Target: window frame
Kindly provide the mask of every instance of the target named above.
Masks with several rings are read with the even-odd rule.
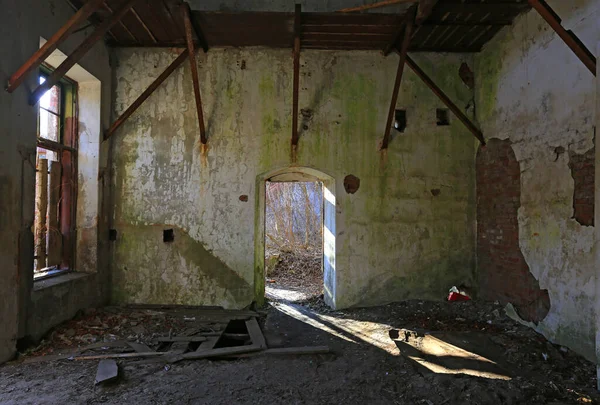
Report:
[[[59,115],[49,110],[49,114],[58,115],[58,142],[40,137],[40,110],[46,109],[37,104],[36,156],[36,162],[38,154],[37,148],[42,148],[56,153],[61,167],[61,175],[58,214],[58,224],[62,239],[61,248],[62,246],[60,265],[47,267],[40,271],[33,270],[34,281],[40,280],[75,270],[75,241],[77,196],[78,128],[78,83],[66,77],[56,84],[60,89]],[[46,64],[41,64],[37,77],[48,77],[54,69]],[[34,254],[34,260],[38,257]]]

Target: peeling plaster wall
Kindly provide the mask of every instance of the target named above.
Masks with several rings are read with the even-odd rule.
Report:
[[[595,78],[534,10],[517,18],[513,26],[506,28],[485,47],[482,53],[475,56],[477,117],[486,138],[509,139],[520,166],[521,176],[521,191],[518,215],[520,248],[533,276],[539,281],[540,288],[549,290],[551,307],[547,317],[535,327],[554,342],[568,346],[589,358],[594,359],[594,293],[595,261],[593,252],[594,226],[582,226],[574,217],[574,200],[575,184],[569,164],[572,154],[583,155],[593,148],[595,117]],[[591,50],[599,39],[598,18],[600,3],[592,0],[579,0],[571,1],[549,0],[549,4],[561,18],[564,26],[574,31]],[[480,275],[488,269],[478,267]]]
[[[291,165],[292,58],[289,50],[250,49],[212,49],[197,56],[208,141],[207,155],[200,152],[198,127],[188,62],[174,72],[114,135],[113,177],[115,198],[114,226],[120,235],[114,244],[113,295],[114,302],[178,303],[243,307],[253,300],[254,255],[255,183],[259,174]],[[313,111],[300,118],[300,138],[296,164],[326,173],[336,180],[336,307],[380,304],[410,298],[442,299],[451,285],[472,284],[474,265],[474,137],[452,116],[450,126],[436,127],[436,108],[444,108],[442,102],[407,68],[396,108],[407,109],[408,126],[403,134],[395,132],[386,156],[377,151],[383,135],[398,59],[394,54],[386,59],[376,52],[302,51],[299,108]],[[131,104],[176,56],[176,50],[122,49],[117,51],[115,117]],[[467,106],[474,95],[457,77],[461,62],[472,62],[469,56],[421,54],[414,57],[459,106]],[[360,179],[360,189],[354,194],[346,194],[342,180],[350,173]],[[175,242],[163,243],[162,230],[174,228]],[[240,201],[239,195],[248,195],[249,202]]]
[[[85,269],[97,274],[74,279],[70,277],[45,285],[33,282],[33,236],[31,231],[34,213],[36,133],[37,123],[37,106],[28,106],[28,96],[37,84],[37,76],[33,72],[13,94],[0,90],[0,261],[0,348],[0,364],[14,356],[16,340],[26,335],[40,336],[49,328],[73,315],[78,309],[106,301],[107,291],[106,250],[99,244],[99,263],[92,269]],[[49,38],[75,13],[66,2],[23,0],[3,0],[0,4],[0,81],[3,87],[9,76],[39,48],[40,37]],[[107,48],[100,42],[80,61],[81,66],[102,81],[102,93],[107,96],[110,92],[110,68]],[[89,28],[72,36],[59,47],[64,53],[70,53],[94,28]],[[110,112],[110,98],[104,97],[101,107],[105,126]],[[106,149],[99,152],[99,158],[106,164]],[[97,225],[106,228],[101,219]],[[100,195],[100,190],[96,189],[96,195]]]

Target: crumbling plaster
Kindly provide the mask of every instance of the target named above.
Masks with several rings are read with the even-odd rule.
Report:
[[[583,154],[593,147],[595,116],[595,78],[540,16],[533,10],[520,17],[484,47],[483,52],[475,56],[477,117],[486,138],[510,139],[521,169],[521,205],[518,212],[520,247],[533,275],[539,282],[540,288],[549,290],[551,305],[550,313],[536,328],[554,342],[569,346],[589,358],[594,359],[594,313],[596,261],[593,253],[594,239],[594,227],[580,225],[573,217],[574,182],[569,166],[569,152]],[[564,26],[574,31],[582,41],[593,49],[599,34],[597,22],[600,3],[590,0],[563,1],[549,0],[549,4],[561,18]],[[565,153],[556,153],[557,147],[564,148]]]
[[[311,111],[300,118],[300,139],[296,162],[291,162],[292,51],[253,48],[249,49],[212,49],[197,56],[209,151],[202,155],[188,62],[165,81],[114,136],[114,226],[120,234],[114,246],[113,297],[116,302],[180,303],[242,307],[253,301],[254,256],[255,184],[259,174],[294,165],[314,168],[336,179],[336,307],[370,305],[412,298],[442,298],[450,285],[472,282],[474,265],[474,138],[456,118],[447,127],[436,127],[435,109],[445,107],[413,73],[406,69],[396,108],[407,108],[408,124],[404,133],[395,133],[386,155],[379,152],[398,60],[396,55],[385,58],[377,52],[302,51],[299,108]],[[117,51],[115,117],[127,107],[175,57],[178,51],[165,49],[121,49]],[[459,65],[472,58],[460,55],[422,54],[414,57],[460,107],[468,105],[474,94],[458,79]],[[354,194],[346,194],[342,180],[350,173],[361,179],[361,188]],[[175,228],[175,242],[163,243],[161,235],[164,228]],[[248,195],[250,203],[241,201],[239,195]],[[434,196],[431,189],[442,190]]]
[[[33,236],[31,230],[34,212],[36,131],[37,123],[37,106],[28,105],[28,96],[37,84],[37,76],[33,72],[13,94],[0,90],[0,263],[0,317],[2,324],[0,331],[0,363],[14,356],[16,340],[26,335],[40,336],[50,327],[74,315],[79,308],[106,302],[108,276],[105,245],[95,242],[98,246],[98,263],[94,269],[85,270],[98,273],[73,280],[68,277],[44,288],[33,280]],[[48,2],[3,0],[1,4],[0,24],[0,78],[3,88],[9,76],[39,48],[41,38],[50,38],[73,14],[73,9],[65,2]],[[105,126],[109,117],[110,101],[110,71],[108,49],[100,42],[79,62],[81,66],[101,81],[104,98],[100,107]],[[93,29],[89,28],[69,37],[59,48],[65,53],[70,53]],[[96,166],[106,164],[106,148],[100,149]],[[96,230],[105,228],[104,221],[99,219]],[[102,195],[101,190],[96,189],[96,195]],[[35,323],[34,319],[45,319]]]

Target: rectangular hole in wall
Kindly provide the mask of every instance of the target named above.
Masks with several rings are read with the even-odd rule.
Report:
[[[448,109],[436,109],[436,120],[437,126],[446,126],[450,125],[449,118],[449,113]]]
[[[117,239],[117,230],[115,229],[110,229],[109,232],[109,240],[112,241],[116,241]]]
[[[406,127],[407,123],[406,114],[406,110],[396,110],[395,113],[395,117],[394,128],[398,131],[402,133],[403,133]]]
[[[163,230],[163,242],[173,242],[174,240],[174,233],[173,229],[165,229],[167,230]]]

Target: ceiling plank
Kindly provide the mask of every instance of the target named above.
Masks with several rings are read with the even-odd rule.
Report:
[[[415,3],[419,0],[384,0],[382,1],[370,4],[353,7],[341,9],[337,11],[340,12],[345,13],[352,12],[358,12],[376,8],[388,7],[393,5],[411,3]]]

